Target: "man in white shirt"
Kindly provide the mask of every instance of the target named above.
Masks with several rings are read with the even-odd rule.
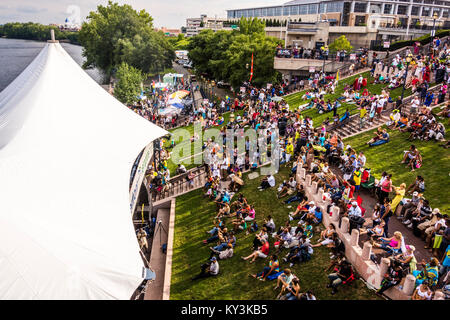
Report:
[[[270,186],[270,187],[274,187],[276,183],[275,180],[274,176],[272,175],[271,174],[268,178],[268,182]]]
[[[362,217],[362,213],[361,210],[356,201],[353,201],[351,206],[348,211],[348,216],[351,217],[351,216],[358,217]]]
[[[217,276],[219,272],[219,265],[216,257],[212,257],[211,260],[211,264],[205,263],[201,265],[201,273],[192,278],[192,280],[196,280],[198,279],[207,277],[212,276]]]

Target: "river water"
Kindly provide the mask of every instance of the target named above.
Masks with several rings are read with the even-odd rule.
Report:
[[[23,40],[0,38],[0,92],[10,84],[34,59],[46,44],[45,42],[40,42],[27,40]],[[62,46],[75,61],[81,66],[85,60],[82,56],[82,47],[66,43],[61,43]],[[97,83],[101,83],[102,79],[101,73],[96,69],[85,70]]]

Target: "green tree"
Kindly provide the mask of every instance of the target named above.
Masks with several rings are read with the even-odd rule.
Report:
[[[328,47],[329,47],[330,52],[335,52],[339,51],[344,50],[348,52],[352,50],[353,48],[350,43],[345,36],[346,35],[342,35],[331,43]]]
[[[265,25],[264,21],[257,18],[247,18],[241,17],[240,21],[239,22],[239,32],[242,34],[253,34],[257,33],[262,34],[265,32]]]
[[[114,89],[114,95],[117,99],[123,103],[128,105],[132,104],[137,101],[141,91],[141,84],[144,79],[144,77],[141,71],[131,66],[124,62],[122,62],[117,69],[116,76],[117,82]]]
[[[153,30],[153,19],[145,10],[137,11],[133,9],[130,5],[121,5],[109,1],[107,6],[99,5],[96,11],[91,12],[83,24],[79,35],[79,39],[84,48],[83,54],[87,59],[83,67],[97,67],[107,74],[111,74],[113,67],[124,62],[139,69],[145,73],[161,71],[170,66],[175,56],[172,47],[162,32],[157,32]]]
[[[191,38],[188,47],[190,60],[192,61],[197,73],[202,74],[211,79],[222,80],[231,83],[236,90],[244,81],[249,81],[250,73],[251,57],[253,52],[254,58],[254,75],[252,81],[255,85],[261,86],[267,82],[277,82],[281,75],[273,68],[274,62],[274,54],[276,46],[283,41],[274,38],[266,36],[264,30],[264,22],[257,19],[240,19],[240,31],[231,31],[221,30],[214,32],[211,30],[203,30],[197,35]]]

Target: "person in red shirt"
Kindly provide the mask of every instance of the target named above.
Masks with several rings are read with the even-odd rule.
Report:
[[[253,259],[249,262],[252,263],[258,258],[258,257],[266,259],[269,253],[269,243],[267,240],[263,239],[261,239],[262,246],[257,249],[259,250],[255,250],[253,253],[246,257],[240,257],[244,260]]]

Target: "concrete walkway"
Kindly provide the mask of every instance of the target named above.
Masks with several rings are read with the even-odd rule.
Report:
[[[389,219],[388,237],[391,237],[395,231],[400,231],[404,237],[406,245],[413,245],[416,249],[414,253],[417,260],[419,263],[424,258],[427,262],[432,256],[432,254],[424,248],[425,242],[421,239],[417,237],[413,234],[411,229],[409,229],[399,221],[395,215]],[[366,216],[371,216],[374,205],[378,202],[377,199],[366,190],[362,189],[359,194],[363,200],[362,207],[366,208]],[[359,239],[359,243],[362,248],[364,243],[369,239],[367,235],[361,235]],[[342,174],[341,170],[336,167],[331,167],[333,173],[342,178]],[[375,249],[374,248],[374,253],[382,252]],[[355,198],[357,195],[355,192]],[[399,206],[399,211],[401,208]]]
[[[157,225],[155,229],[151,246],[150,266],[156,275],[156,279],[148,284],[144,298],[144,300],[162,300],[163,296],[166,262],[166,254],[161,251],[162,244],[167,244],[170,213],[170,209],[159,209],[157,213],[156,221],[161,221],[161,227]]]

